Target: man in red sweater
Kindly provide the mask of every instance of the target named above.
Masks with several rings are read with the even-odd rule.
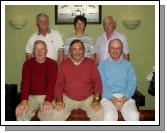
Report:
[[[38,114],[41,121],[42,120],[49,120],[53,110],[52,101],[54,97],[54,86],[56,82],[57,74],[57,65],[56,61],[46,57],[47,51],[47,47],[44,41],[39,40],[34,43],[34,57],[24,62],[22,72],[21,93],[21,101],[19,105],[17,106],[16,111],[17,120],[27,120],[25,121],[31,120],[37,110],[40,110]]]
[[[71,42],[69,52],[71,57],[61,63],[59,68],[57,82],[56,80],[55,91],[55,108],[53,113],[52,120],[66,120],[73,109],[82,109],[86,111],[87,115],[90,119],[95,121],[99,120],[103,120],[103,115],[100,103],[100,98],[102,91],[102,85],[99,73],[94,61],[93,60],[86,57],[84,57],[85,52],[85,48],[84,47],[83,42],[77,39]]]

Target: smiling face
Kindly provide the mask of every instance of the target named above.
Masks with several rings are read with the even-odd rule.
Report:
[[[40,41],[36,41],[34,45],[34,52],[35,60],[39,63],[43,63],[45,61],[47,52],[47,47],[45,43],[46,42]]]
[[[38,27],[40,31],[48,31],[48,27],[49,23],[47,16],[40,16],[38,17],[37,18],[37,27]]]
[[[118,61],[119,60],[122,53],[122,42],[120,40],[116,39],[115,40],[111,40],[109,43],[108,50],[109,53],[111,58],[112,58],[112,60]]]
[[[111,18],[113,17],[107,17],[105,18],[104,19],[103,24],[104,30],[105,32],[110,33],[111,33],[115,30],[116,26],[116,25],[113,19]]]
[[[73,43],[70,47],[70,56],[75,62],[79,62],[84,58],[85,50],[84,45],[80,42],[77,42]]]

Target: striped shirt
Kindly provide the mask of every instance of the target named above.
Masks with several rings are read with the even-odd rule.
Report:
[[[74,35],[72,36],[67,39],[64,47],[65,51],[65,55],[68,55],[69,53],[69,48],[70,44],[73,40],[78,39],[82,41],[84,45],[85,49],[85,57],[91,57],[91,54],[92,56],[95,52],[95,48],[93,43],[93,39],[90,37],[86,35],[83,36],[79,38]]]

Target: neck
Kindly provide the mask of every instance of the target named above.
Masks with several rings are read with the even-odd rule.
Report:
[[[75,32],[75,36],[78,37],[82,37],[84,34],[84,32]]]
[[[71,58],[72,62],[76,65],[78,65],[83,61],[84,57],[82,59],[78,61],[73,59],[74,58]]]
[[[39,30],[40,34],[42,34],[44,37],[48,32],[48,30]]]
[[[112,36],[113,32],[106,32],[106,34],[107,40]]]
[[[38,62],[40,64],[44,63],[46,59],[47,58],[43,59],[40,59],[42,60],[36,59],[35,58],[36,62]]]

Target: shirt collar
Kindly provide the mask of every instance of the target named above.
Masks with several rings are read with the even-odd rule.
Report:
[[[70,56],[71,61],[75,64],[73,65],[77,65],[77,66],[81,64],[85,58],[85,57],[79,62],[74,61]]]
[[[48,31],[49,35],[51,32],[51,30],[49,28]],[[37,35],[40,35],[40,33],[38,29]]]
[[[113,60],[109,55],[108,60],[114,63],[120,63],[123,59],[123,57],[121,55],[120,57],[118,61],[118,62],[113,61]]]
[[[103,37],[107,39],[106,34],[106,32],[104,32],[103,35]],[[110,40],[111,38],[115,33],[115,30],[114,29],[112,36],[111,35]]]

